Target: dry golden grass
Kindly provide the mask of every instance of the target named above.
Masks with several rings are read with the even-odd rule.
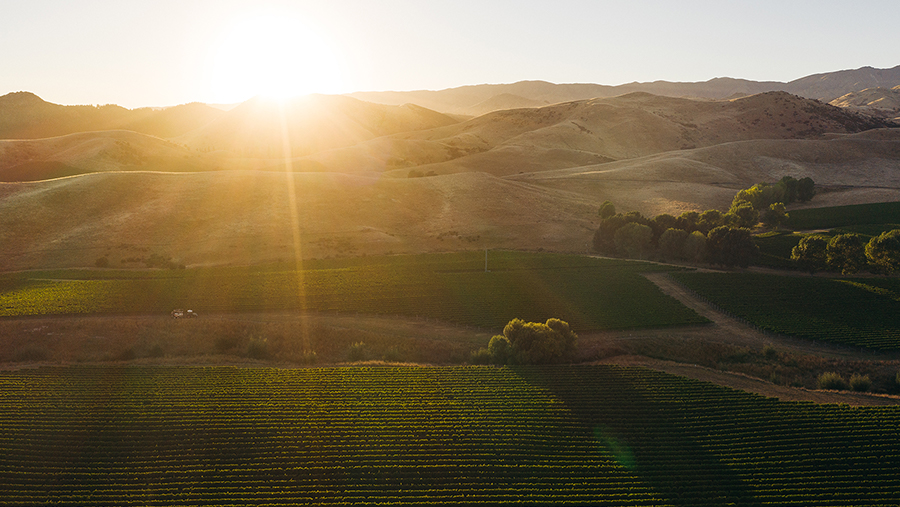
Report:
[[[244,171],[232,172],[177,174],[145,173],[104,173],[34,183],[0,184],[0,250],[3,269],[74,266],[92,267],[97,257],[106,256],[114,267],[122,267],[121,260],[154,252],[186,265],[247,264],[295,259],[292,224],[297,217],[302,258],[494,248],[538,248],[584,252],[596,222],[595,200],[476,173],[413,179],[383,179],[319,173],[294,174],[292,184],[285,173]],[[296,196],[296,207],[291,208],[291,190]]]
[[[364,361],[408,362],[420,364],[460,364],[467,361],[471,352],[485,345],[491,336],[485,331],[455,327],[422,320],[383,317],[325,314],[262,313],[256,314],[203,315],[199,318],[175,320],[168,316],[99,316],[5,319],[0,320],[0,336],[4,337],[0,351],[0,367],[20,367],[26,365],[113,362],[131,362],[161,364],[231,364],[322,365]],[[352,344],[363,343],[356,356],[351,352]]]

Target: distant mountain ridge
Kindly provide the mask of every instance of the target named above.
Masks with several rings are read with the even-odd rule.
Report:
[[[159,137],[173,137],[198,128],[220,115],[221,111],[200,103],[191,103],[163,109],[143,108],[129,110],[117,105],[93,106],[89,105],[67,106],[47,102],[31,92],[13,92],[0,97],[0,139],[36,139],[60,136],[78,132],[113,130],[130,130]]]
[[[723,99],[774,91],[783,91],[803,97],[828,102],[848,93],[874,87],[891,87],[900,85],[900,65],[889,69],[877,69],[870,67],[811,75],[788,82],[760,81],[723,77],[701,82],[677,82],[659,81],[644,83],[637,82],[614,86],[594,84],[556,84],[543,81],[525,81],[509,84],[494,84],[472,85],[435,91],[425,90],[402,92],[359,92],[348,94],[353,97],[372,102],[397,105],[405,103],[412,103],[449,114],[479,115],[485,113],[483,103],[495,97],[510,94],[526,100],[553,103],[617,96],[635,92],[644,92],[662,96],[713,99]]]

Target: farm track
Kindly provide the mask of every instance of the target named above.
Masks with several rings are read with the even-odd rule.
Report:
[[[677,283],[664,272],[643,274],[662,291],[711,321],[710,325],[667,330],[659,329],[603,334],[606,339],[626,340],[640,338],[664,337],[740,345],[756,349],[771,345],[794,352],[844,359],[867,360],[893,358],[897,354],[883,354],[785,336],[766,334],[745,323],[718,310]],[[777,385],[767,381],[738,373],[722,371],[694,365],[634,356],[619,356],[602,362],[627,366],[640,366],[780,399],[784,401],[811,401],[817,403],[845,403],[851,405],[900,405],[900,396],[826,391],[817,391]]]

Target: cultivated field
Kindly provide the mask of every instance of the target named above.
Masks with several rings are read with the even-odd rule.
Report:
[[[517,503],[533,505],[593,504],[626,505],[885,505],[900,502],[899,407],[855,407],[783,402],[649,370],[603,366],[530,367],[260,369],[109,367],[47,368],[0,372],[0,505],[90,504],[95,505],[288,505],[483,504]]]
[[[639,276],[639,272],[673,269],[645,263],[563,255],[489,251],[486,273],[484,252],[358,258],[307,262],[302,270],[285,266],[139,271],[105,270],[75,270],[24,272],[0,276],[0,316],[115,313],[164,314],[179,306],[202,312],[252,312],[282,310],[361,313],[421,317],[485,328],[501,328],[514,317],[540,322],[552,317],[568,321],[576,331],[681,325],[707,322]]]
[[[766,331],[838,344],[882,350],[900,350],[900,280],[863,278],[855,279],[839,279],[808,277],[795,277],[753,273],[672,273],[674,278],[721,308],[748,321]]]

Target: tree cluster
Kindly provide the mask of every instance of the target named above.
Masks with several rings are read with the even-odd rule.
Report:
[[[667,214],[662,214],[650,219],[636,211],[617,213],[614,205],[606,200],[599,208],[600,224],[593,237],[593,249],[600,253],[641,259],[652,258],[698,262],[706,261],[715,264],[747,267],[758,249],[754,244],[749,230],[761,221],[768,226],[782,225],[789,218],[784,204],[799,201],[808,201],[815,194],[814,181],[807,177],[797,180],[789,175],[774,184],[760,183],[736,193],[728,213],[713,209],[702,212],[685,212],[677,217]]]
[[[852,274],[864,270],[868,270],[874,273],[887,274],[900,270],[900,229],[894,229],[874,237],[866,243],[860,235],[854,233],[840,234],[830,238],[820,235],[811,235],[803,237],[797,246],[793,248],[791,258],[803,269],[812,273],[819,271],[835,271],[845,274]]]
[[[618,255],[640,259],[655,258],[667,261],[678,260],[692,262],[708,261],[715,264],[747,266],[756,251],[748,229],[735,226],[734,218],[717,210],[708,210],[702,213],[686,212],[677,217],[667,214],[662,214],[650,219],[634,211],[624,214],[609,215],[601,223],[593,237],[593,249],[601,254]]]
[[[491,338],[487,349],[492,362],[496,364],[546,364],[563,362],[573,359],[576,349],[577,335],[570,329],[568,323],[559,319],[551,318],[544,323],[532,322],[526,322],[521,319],[513,319],[505,327],[502,335],[497,335]]]

